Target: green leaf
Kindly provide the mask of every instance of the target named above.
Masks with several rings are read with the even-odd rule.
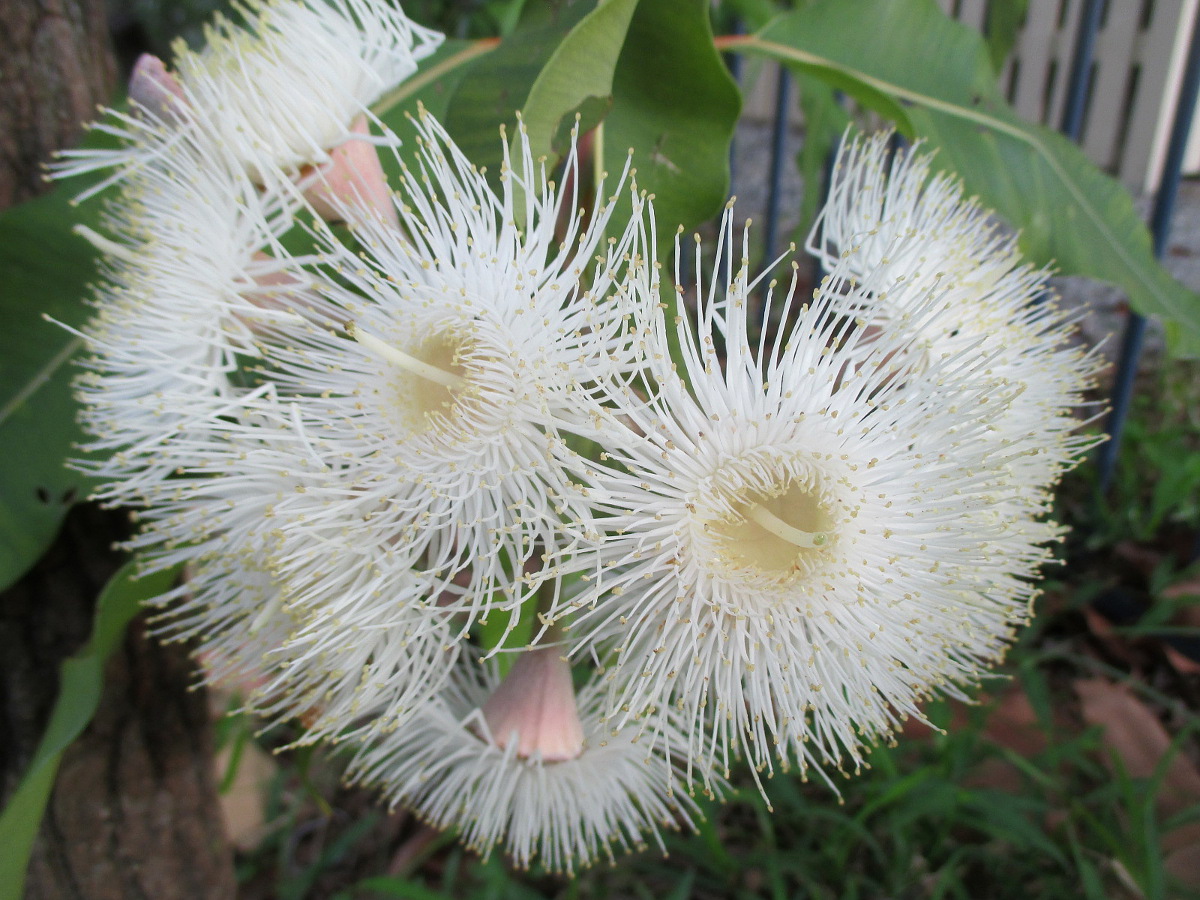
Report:
[[[606,0],[581,19],[560,43],[530,88],[522,113],[534,158],[559,155],[552,143],[565,117],[591,100],[608,98],[614,92],[614,75],[638,0]]]
[[[27,863],[63,752],[77,738],[95,714],[102,693],[105,663],[122,640],[127,624],[137,613],[143,600],[163,593],[173,585],[179,570],[160,571],[138,578],[135,572],[136,561],[130,561],[117,572],[98,598],[92,635],[86,645],[62,665],[59,696],[51,713],[49,723],[28,770],[0,816],[0,888],[0,900],[18,900],[22,895]]]
[[[521,606],[517,623],[512,623],[507,613],[498,612],[476,623],[474,633],[481,649],[488,653],[499,648],[510,651],[514,651],[528,646],[533,636],[538,614],[537,599],[532,599]],[[502,652],[496,657],[501,677],[507,674],[517,659],[515,652]]]
[[[526,0],[488,0],[484,4],[483,13],[496,24],[497,33],[503,36],[511,34],[517,27],[521,16],[526,5]]]
[[[403,141],[395,154],[383,150],[379,155],[388,183],[394,185],[400,183],[400,160],[420,171],[416,162],[419,151],[414,123],[409,117],[415,117],[421,105],[441,122],[445,122],[448,109],[462,82],[476,66],[498,47],[498,41],[491,39],[479,41],[448,40],[431,56],[421,62],[419,71],[374,105],[371,109],[389,129]],[[500,145],[493,132],[493,144]]]
[[[448,895],[429,888],[419,883],[391,876],[379,876],[357,882],[354,886],[355,890],[361,892],[366,892],[378,897],[401,898],[405,900],[447,900]]]
[[[1016,43],[1027,15],[1029,0],[993,0],[987,6],[985,30],[984,35],[987,44],[990,60],[994,70],[999,73]]]
[[[742,20],[743,30],[759,29],[777,15],[781,10],[779,4],[771,0],[724,0],[717,11],[730,14]]]
[[[849,114],[838,101],[837,94],[831,86],[810,74],[797,72],[794,76],[805,125],[804,140],[797,159],[798,168],[803,180],[804,188],[798,231],[806,233],[817,216],[823,198],[826,163],[850,121]]]
[[[483,59],[473,66],[457,86],[441,120],[462,151],[476,164],[498,175],[503,152],[499,131],[500,124],[512,124],[516,113],[525,103],[540,74],[564,39],[592,7],[589,2],[577,2],[570,5],[540,3],[528,4],[517,27]]]
[[[1139,313],[1166,318],[1177,351],[1200,351],[1200,297],[1171,278],[1154,258],[1148,233],[1124,188],[1094,167],[1075,146],[1052,130],[1022,121],[1000,96],[983,39],[971,29],[947,19],[932,0],[822,0],[812,5],[781,16],[753,37],[725,40],[725,46],[774,57],[819,77],[893,119],[905,135],[924,138],[939,151],[934,164],[959,175],[969,192],[1021,230],[1021,249],[1037,263],[1054,263],[1063,274],[1086,275],[1122,287]]]
[[[719,213],[726,200],[729,181],[729,152],[741,104],[740,93],[713,43],[706,0],[656,0],[640,4],[632,19],[613,82],[614,105],[604,124],[604,162],[609,172],[620,172],[631,147],[639,185],[654,195],[660,242],[672,242],[677,227],[691,228]]]
[[[475,41],[447,40],[432,55],[421,62],[417,73],[404,81],[372,106],[372,111],[394,130],[404,127],[406,120],[404,113],[415,111],[418,101],[440,119],[445,117],[449,104],[462,80],[481,58],[493,52],[499,43],[493,39]]]
[[[71,326],[80,326],[90,312],[83,300],[95,271],[95,252],[87,241],[71,232],[75,222],[96,222],[99,203],[75,207],[69,202],[79,186],[69,184],[43,196],[0,213],[0,315],[5,325],[0,330],[0,458],[5,461],[0,473],[0,591],[19,579],[50,545],[70,504],[89,492],[89,479],[63,465],[82,436],[76,422],[76,406],[71,389],[73,355],[80,349],[81,341],[63,328],[42,318],[45,314]]]

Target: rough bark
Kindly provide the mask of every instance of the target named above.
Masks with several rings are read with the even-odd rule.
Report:
[[[188,691],[195,678],[185,647],[163,647],[146,637],[143,621],[133,623],[121,649],[109,665],[99,711],[85,733],[65,754],[29,868],[28,898],[154,898],[228,898],[236,895],[230,851],[224,839],[212,768],[210,725],[203,691]],[[55,149],[77,141],[81,125],[109,95],[114,67],[105,24],[103,0],[0,0],[0,209],[44,190],[41,167]],[[124,517],[84,505],[72,511],[56,544],[24,579],[0,597],[0,805],[12,791],[34,753],[57,693],[59,666],[90,634],[95,597],[121,560],[110,546],[124,531]]]
[[[76,142],[83,122],[94,117],[97,104],[108,101],[115,67],[108,44],[103,0],[0,0],[0,84],[5,88],[0,93],[0,208],[38,194],[43,188],[41,167],[54,150]]]
[[[109,663],[100,706],[91,724],[64,756],[30,864],[26,895],[29,900],[170,900],[174,898],[223,900],[236,895],[230,850],[225,841],[214,781],[210,722],[203,690],[189,690],[196,678],[185,647],[160,645],[146,635],[143,619],[134,620],[119,651]],[[33,753],[57,691],[57,674],[62,659],[76,650],[90,632],[95,596],[122,561],[110,544],[123,533],[124,516],[83,504],[71,513],[58,540],[33,571],[0,598],[0,751],[7,794],[15,785]]]

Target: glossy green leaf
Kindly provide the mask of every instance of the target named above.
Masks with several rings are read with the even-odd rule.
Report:
[[[850,116],[840,103],[836,92],[830,85],[807,73],[799,72],[794,76],[805,125],[804,141],[797,159],[798,168],[804,183],[804,189],[798,229],[802,233],[807,232],[818,213],[825,192],[823,184],[826,174],[827,161],[850,121]]]
[[[402,140],[402,144],[395,153],[384,150],[379,154],[388,183],[395,186],[400,183],[400,160],[411,166],[415,165],[419,148],[415,138],[417,132],[411,119],[422,106],[440,122],[445,122],[448,110],[462,82],[481,61],[494,51],[500,42],[494,40],[470,41],[448,40],[430,57],[422,61],[417,73],[402,83],[373,106],[372,110],[389,129]],[[498,147],[498,138],[492,142]]]
[[[998,74],[1015,46],[1028,11],[1029,0],[993,0],[987,6],[984,34],[993,68]]]
[[[437,117],[443,118],[460,82],[481,58],[493,52],[499,43],[494,40],[467,41],[459,40],[447,40],[429,57],[422,61],[417,72],[375,103],[371,110],[394,130],[405,127],[405,113],[414,112],[419,101]]]
[[[59,697],[51,713],[50,720],[29,768],[0,816],[0,900],[18,900],[22,895],[27,864],[63,753],[93,718],[100,701],[105,663],[122,640],[129,621],[137,614],[143,600],[161,594],[170,588],[178,576],[176,569],[158,572],[139,578],[132,560],[119,570],[105,588],[97,602],[93,632],[86,645],[62,665]]]
[[[895,120],[904,134],[925,139],[938,151],[935,164],[960,175],[968,191],[1021,230],[1022,250],[1037,263],[1052,263],[1064,274],[1083,275],[1112,283],[1125,290],[1139,313],[1164,317],[1176,335],[1175,349],[1191,353],[1200,348],[1200,297],[1171,278],[1154,258],[1147,229],[1138,216],[1128,193],[1115,181],[1097,170],[1075,146],[1052,130],[1022,121],[1000,96],[983,39],[972,30],[948,19],[933,0],[823,0],[779,17],[754,36],[724,42],[726,46],[774,57],[819,77]],[[881,98],[899,109],[899,115],[889,113]]]
[[[508,613],[498,612],[478,621],[474,629],[474,635],[481,649],[488,653],[501,647],[506,651],[515,651],[529,645],[533,637],[537,620],[537,602],[527,602],[521,608],[518,621],[514,625],[510,621]],[[501,652],[496,657],[501,676],[505,676],[517,659],[516,652]]]
[[[556,135],[563,131],[564,119],[590,101],[600,100],[605,104],[614,91],[614,76],[638,0],[605,0],[580,20],[562,40],[532,84],[522,112],[534,158],[558,155],[566,148],[553,146]],[[598,108],[594,102],[590,105],[593,112]]]
[[[12,584],[39,558],[54,537],[69,506],[89,491],[88,479],[64,466],[82,435],[76,423],[76,407],[70,386],[75,368],[70,363],[82,342],[61,326],[45,320],[45,315],[72,326],[80,326],[90,313],[84,301],[88,283],[95,275],[94,249],[71,229],[78,221],[96,223],[97,203],[75,208],[69,201],[79,187],[65,185],[48,194],[0,213],[0,316],[5,324],[0,330],[0,505],[0,590]]]
[[[378,876],[357,882],[354,886],[357,892],[353,896],[366,896],[394,898],[402,898],[402,900],[448,900],[448,895],[427,887],[417,882],[393,876]]]
[[[771,0],[723,0],[717,12],[723,12],[727,16],[731,14],[741,20],[741,31],[756,30],[764,25],[781,12],[780,4]]]
[[[691,228],[719,213],[728,194],[730,148],[741,105],[740,93],[713,42],[706,0],[656,0],[639,4],[632,20],[613,82],[614,105],[604,124],[604,161],[609,173],[620,172],[631,147],[639,185],[654,195],[660,241],[672,241],[677,227]]]

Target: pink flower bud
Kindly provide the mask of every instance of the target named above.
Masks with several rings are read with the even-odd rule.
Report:
[[[181,119],[182,107],[186,102],[182,88],[176,77],[169,72],[162,60],[148,53],[140,56],[136,62],[130,77],[128,93],[130,100],[157,119],[168,121]]]
[[[343,220],[351,210],[366,210],[398,230],[399,221],[376,149],[370,142],[352,137],[331,150],[329,161],[319,166],[306,181],[307,187],[305,196],[319,215],[328,220]],[[354,135],[369,135],[369,129],[365,117],[359,116],[352,125],[351,130]]]
[[[507,747],[510,741],[517,740],[517,755],[528,758],[537,752],[543,761],[558,762],[577,758],[583,752],[583,731],[577,708],[570,666],[558,647],[530,648],[521,653],[511,670],[483,706],[483,715],[499,747]]]

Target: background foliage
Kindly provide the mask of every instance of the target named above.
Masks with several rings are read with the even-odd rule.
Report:
[[[1183,558],[1160,545],[1166,527],[1195,529],[1196,458],[1177,451],[1195,432],[1190,420],[1174,431],[1148,417],[1131,429],[1135,467],[1122,470],[1116,512],[1095,509],[1086,479],[1064,497],[1066,511],[1091,527],[1090,553],[1133,539],[1157,558],[1139,584],[1153,598],[1175,585],[1171,616],[1128,636],[1089,619],[1083,601],[1111,588],[1112,573],[1096,565],[1056,572],[1038,624],[1014,651],[1009,684],[996,683],[978,707],[938,704],[929,713],[946,733],[912,733],[900,747],[877,750],[870,771],[841,785],[842,796],[780,777],[770,788],[773,816],[752,788],[727,808],[713,808],[699,834],[672,840],[669,864],[646,855],[571,883],[509,872],[499,858],[482,862],[398,815],[344,813],[365,803],[326,775],[338,762],[289,751],[268,768],[268,810],[242,860],[247,895],[293,897],[786,897],[1166,896],[1185,889],[1169,838],[1196,826],[1193,732],[1182,724],[1198,671],[1170,655],[1163,627],[1187,628],[1191,580]],[[997,91],[995,76],[1027,0],[993,3],[988,40],[946,18],[932,0],[812,0],[787,9],[766,0],[711,4],[705,0],[447,0],[409,0],[409,14],[453,36],[416,76],[378,104],[380,117],[404,136],[419,102],[433,111],[475,163],[499,172],[498,129],[521,115],[534,143],[554,164],[577,117],[605,171],[620,173],[631,150],[639,184],[655,196],[662,257],[670,256],[677,226],[692,230],[717,214],[727,198],[730,148],[740,112],[740,95],[720,52],[780,60],[795,72],[807,128],[801,162],[811,186],[844,125],[868,112],[938,149],[938,160],[1022,233],[1022,247],[1033,260],[1119,285],[1136,309],[1172,323],[1178,350],[1200,347],[1200,299],[1160,268],[1130,197],[1059,135],[1018,119]],[[12,583],[42,554],[69,504],[87,492],[86,480],[63,465],[77,439],[68,362],[79,341],[41,317],[77,326],[86,317],[85,284],[95,275],[91,248],[70,229],[100,216],[99,204],[71,207],[70,186],[0,215],[0,306],[6,314],[0,350],[0,586]],[[126,39],[162,53],[175,34],[194,44],[217,0],[127,0],[117,6]],[[136,606],[137,585],[122,581],[102,606],[90,666],[101,664],[115,597]],[[233,790],[254,725],[233,719],[222,728],[233,753],[225,785]],[[86,689],[67,680],[58,713],[80,728],[87,718]],[[27,784],[39,791],[70,729],[55,728]],[[1176,414],[1198,399],[1186,383],[1172,386]],[[1129,720],[1143,722],[1140,741],[1115,739],[1114,729]],[[313,821],[324,823],[314,841],[296,834]],[[381,848],[424,846],[403,859]],[[286,745],[287,734],[257,738],[268,747]],[[1193,803],[1163,803],[1169,793]]]

